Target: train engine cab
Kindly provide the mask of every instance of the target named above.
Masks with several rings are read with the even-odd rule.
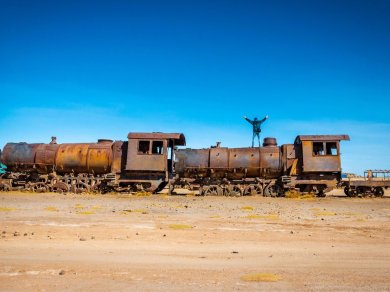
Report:
[[[128,133],[128,143],[127,158],[125,168],[125,175],[121,180],[122,182],[131,183],[137,183],[140,188],[155,192],[162,190],[167,184],[174,171],[173,160],[175,146],[185,146],[186,143],[184,134],[179,133]]]
[[[341,178],[340,140],[350,140],[349,135],[301,135],[296,137],[293,147],[293,151],[296,154],[291,157],[293,161],[290,169],[291,185],[301,191],[321,194],[336,187]]]

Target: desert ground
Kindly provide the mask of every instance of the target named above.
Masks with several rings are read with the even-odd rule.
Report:
[[[57,290],[96,291],[247,291],[262,290],[283,291],[287,290],[306,291],[377,291],[390,290],[390,191],[382,198],[348,198],[343,196],[341,191],[335,191],[325,198],[312,198],[300,199],[253,197],[202,197],[190,195],[170,196],[163,194],[147,196],[116,194],[103,195],[8,192],[0,192],[0,290],[5,291],[53,291]]]

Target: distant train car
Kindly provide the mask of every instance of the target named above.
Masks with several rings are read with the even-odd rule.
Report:
[[[390,186],[390,170],[366,170],[363,177],[350,176],[346,178],[342,179],[342,186],[344,186],[344,192],[347,196],[351,197],[362,196],[371,196],[382,197],[384,194],[386,188],[387,190]]]

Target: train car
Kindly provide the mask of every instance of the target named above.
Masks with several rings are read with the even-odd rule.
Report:
[[[26,189],[34,191],[83,192],[93,191],[106,192],[110,191],[125,192],[145,191],[158,192],[168,184],[172,187],[185,187],[191,189],[199,189],[200,195],[251,195],[280,196],[288,189],[297,189],[303,192],[312,192],[321,195],[335,187],[341,180],[340,141],[349,139],[348,135],[298,135],[294,143],[278,146],[275,138],[264,138],[263,147],[241,148],[230,148],[218,146],[202,149],[177,149],[177,146],[185,146],[185,136],[180,133],[129,133],[126,141],[114,141],[100,138],[96,143],[73,143],[57,144],[54,138],[49,144],[39,143],[7,143],[2,151],[1,160],[7,167],[7,172],[0,177],[0,189],[6,190],[15,189]]]
[[[343,180],[344,192],[347,196],[351,197],[362,196],[370,196],[381,197],[384,195],[384,191],[390,187],[390,170],[366,170],[363,177],[356,177],[354,178],[350,177]]]
[[[172,159],[175,146],[185,146],[185,136],[180,133],[128,133],[128,141],[114,141],[100,138],[96,143],[73,143],[57,144],[54,138],[50,144],[38,143],[31,144],[23,142],[6,144],[2,152],[1,160],[7,167],[7,172],[0,178],[0,189],[6,190],[15,189],[28,189],[34,191],[51,191],[66,192],[71,191],[75,192],[98,191],[104,192],[113,191],[145,191],[155,192],[164,188],[173,174],[173,164]]]
[[[220,147],[220,144],[206,149],[184,149],[176,151],[177,162],[176,167],[177,179],[173,186],[199,189],[200,193],[204,195],[228,195],[233,196],[257,194],[267,196],[280,196],[288,189],[297,189],[302,192],[312,192],[320,196],[336,187],[341,177],[340,141],[349,139],[349,135],[301,135],[296,137],[294,144],[285,144],[278,147],[275,138],[264,138],[263,147],[241,148],[232,148]]]

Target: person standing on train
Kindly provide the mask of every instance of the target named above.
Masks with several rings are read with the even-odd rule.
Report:
[[[257,136],[259,147],[261,146],[260,143],[261,123],[262,124],[267,118],[268,120],[268,115],[266,115],[262,120],[258,120],[256,116],[254,119],[255,120],[251,120],[245,116],[244,115],[244,119],[248,121],[251,125],[252,124],[253,129],[252,144],[252,149],[254,146],[254,142],[255,136]]]

